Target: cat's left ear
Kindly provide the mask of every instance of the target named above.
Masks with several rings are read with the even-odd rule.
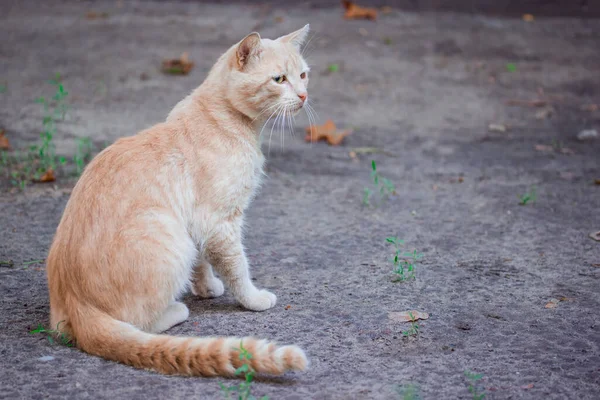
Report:
[[[309,32],[310,27],[307,23],[303,28],[284,36],[280,37],[278,40],[285,43],[286,42],[291,43],[299,49],[301,48],[305,41]]]

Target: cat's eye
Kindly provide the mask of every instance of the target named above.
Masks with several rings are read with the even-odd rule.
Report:
[[[276,83],[281,84],[286,81],[286,79],[285,75],[281,75],[273,78],[273,79]]]
[[[307,77],[307,73],[306,72],[302,72],[300,76],[302,78],[300,79],[305,79]]]

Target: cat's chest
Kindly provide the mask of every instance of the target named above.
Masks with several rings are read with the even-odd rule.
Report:
[[[252,154],[232,160],[227,165],[226,177],[219,185],[219,191],[222,196],[223,201],[222,205],[224,210],[243,210],[247,207],[254,196],[261,183],[265,158],[260,154]]]

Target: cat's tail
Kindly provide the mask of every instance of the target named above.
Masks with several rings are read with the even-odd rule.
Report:
[[[244,338],[226,337],[181,337],[146,333],[129,324],[115,319],[103,312],[92,307],[84,307],[80,305],[69,322],[71,332],[79,348],[91,354],[139,368],[150,369],[166,374],[214,376],[233,376],[237,368],[247,363],[255,372],[279,375],[288,370],[305,370],[309,364],[303,351],[298,346],[279,346],[274,343],[249,337]],[[248,359],[240,356],[242,347],[252,356]]]

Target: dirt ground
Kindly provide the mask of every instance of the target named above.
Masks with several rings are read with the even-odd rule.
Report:
[[[252,393],[274,399],[402,399],[398,388],[416,384],[422,399],[470,399],[465,370],[484,374],[478,388],[490,399],[600,399],[600,243],[588,236],[600,226],[600,138],[579,142],[576,134],[585,129],[600,129],[600,111],[588,105],[600,103],[600,20],[540,17],[529,23],[517,18],[397,10],[374,21],[343,21],[340,7],[272,6],[151,2],[25,2],[1,2],[0,80],[8,89],[0,95],[0,124],[16,149],[36,142],[43,116],[35,98],[53,93],[45,81],[60,71],[69,94],[70,112],[55,138],[59,153],[71,158],[78,137],[91,137],[98,148],[164,119],[171,107],[201,82],[220,53],[254,29],[270,39],[310,23],[314,34],[306,50],[313,69],[309,92],[322,123],[328,119],[354,131],[339,148],[303,142],[306,116],[298,117],[294,137],[273,135],[264,187],[248,213],[246,245],[257,285],[278,294],[278,306],[264,313],[242,310],[229,294],[214,300],[183,299],[191,311],[190,319],[169,332],[178,335],[254,335],[303,346],[311,361],[310,371],[276,378],[260,377]],[[220,379],[168,377],[95,358],[28,332],[49,319],[44,261],[50,243],[74,181],[60,177],[55,184],[29,186],[22,194],[1,183],[0,205],[0,399],[221,399]],[[407,250],[423,252],[414,281],[394,284],[387,236],[404,238]],[[397,187],[397,195],[377,206],[362,205],[364,188],[370,186],[371,159]],[[176,57],[186,50],[197,65],[187,77],[165,76],[158,71],[162,58]],[[413,309],[430,313],[415,338],[403,336],[409,325],[392,321],[388,313]],[[538,198],[521,207],[518,197],[535,188]],[[510,101],[544,100],[543,106],[509,105]],[[384,153],[348,155],[363,147],[382,149]],[[86,19],[88,11],[107,12],[106,18]],[[489,130],[490,124],[504,124],[506,132]],[[544,307],[553,299],[561,300],[554,309]],[[330,64],[339,64],[338,72],[327,71]]]

